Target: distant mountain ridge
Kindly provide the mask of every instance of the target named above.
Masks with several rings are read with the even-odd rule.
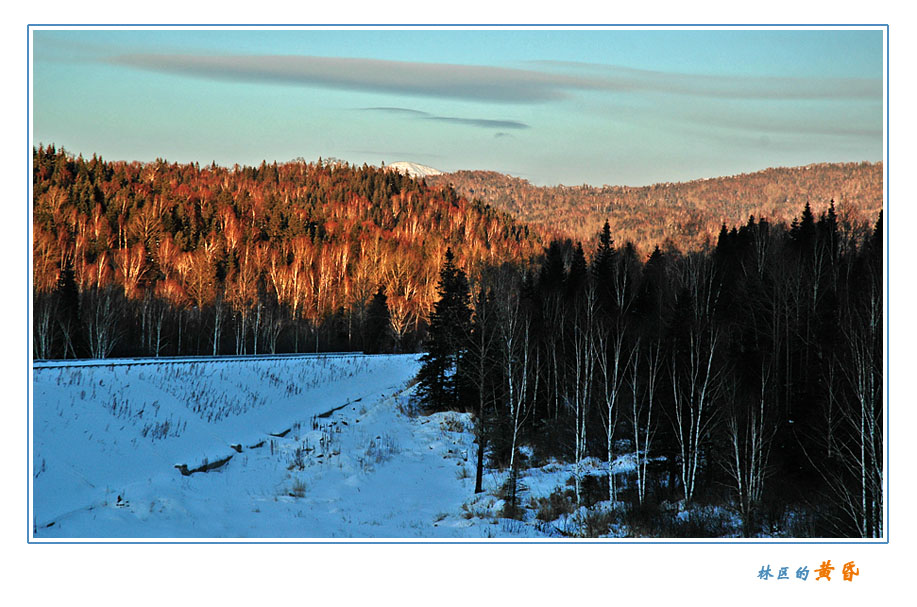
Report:
[[[874,223],[883,205],[883,163],[822,163],[796,167],[768,168],[757,172],[676,183],[662,183],[646,186],[535,186],[523,179],[491,171],[460,171],[427,177],[428,184],[450,185],[470,199],[477,199],[528,223],[539,225],[585,243],[593,240],[607,219],[617,243],[633,242],[643,254],[649,254],[654,246],[669,242],[681,250],[697,249],[716,238],[722,224],[729,226],[744,224],[750,216],[763,217],[772,223],[791,223],[808,201],[817,216],[825,211],[833,199],[840,218],[852,224]]]

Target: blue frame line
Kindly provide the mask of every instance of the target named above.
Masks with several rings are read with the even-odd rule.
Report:
[[[81,540],[67,541],[36,541],[30,534],[31,521],[27,521],[27,544],[43,545],[74,544],[350,544],[358,545],[398,544],[496,545],[503,544],[550,545],[584,544],[699,545],[888,545],[890,541],[890,469],[891,465],[889,428],[890,412],[890,267],[891,263],[889,219],[890,177],[890,27],[888,23],[731,23],[705,23],[683,24],[647,23],[614,24],[608,23],[385,23],[279,23],[220,24],[194,23],[90,23],[84,24],[62,23],[34,23],[27,25],[27,44],[26,67],[27,145],[31,154],[30,124],[32,119],[29,101],[31,97],[30,65],[31,31],[36,27],[109,28],[121,27],[182,28],[260,27],[264,28],[301,27],[329,28],[334,27],[418,28],[429,27],[473,27],[540,28],[563,27],[591,28],[614,27],[626,28],[641,27],[699,28],[704,27],[723,29],[741,27],[768,28],[788,28],[801,27],[884,28],[886,41],[885,68],[886,103],[885,110],[886,155],[884,163],[885,177],[885,203],[883,207],[883,243],[886,263],[885,274],[885,337],[885,426],[883,430],[886,453],[885,482],[885,536],[882,541],[868,539],[827,541],[807,540],[782,541],[778,539],[763,540],[667,541],[601,539],[581,540],[468,540],[376,541],[288,540],[217,541],[210,539],[181,541],[169,540],[140,541],[135,539],[96,541]],[[30,399],[32,362],[27,355],[32,337],[31,266],[28,253],[26,257],[27,340],[26,344],[27,386],[27,406]],[[27,464],[27,518],[31,513],[31,474]],[[27,419],[27,462],[31,461],[30,409]],[[31,207],[27,215],[28,242],[32,239]],[[27,201],[32,196],[31,169],[27,182]]]
[[[720,28],[743,27],[817,27],[821,28],[832,27],[858,28],[863,27],[883,27],[888,28],[888,24],[877,23],[851,24],[796,24],[782,23],[766,24],[762,23],[706,24],[702,23],[690,24],[642,23],[621,24],[603,23],[530,23],[526,24],[486,23],[375,23],[356,24],[352,23],[285,23],[281,24],[263,23],[212,24],[200,23],[163,23],[159,24],[143,23],[109,23],[97,24],[37,23],[28,25],[28,27],[141,27],[232,27],[406,27],[410,28],[433,27],[535,27],[543,28],[554,27],[663,27],[682,28],[713,27]]]
[[[885,473],[885,532],[887,542],[890,536],[890,511],[891,507],[890,494],[890,469],[891,465],[890,446],[890,406],[889,402],[890,394],[890,307],[890,231],[886,227],[891,225],[889,219],[890,177],[890,169],[888,165],[888,160],[890,156],[890,60],[889,28],[887,24],[885,28],[886,48],[885,68],[886,88],[886,129],[885,133],[886,141],[885,181],[884,185],[886,195],[883,207],[883,242],[886,265],[885,288],[886,286],[885,305],[886,351],[883,371],[885,375],[885,427],[883,431],[886,450]]]

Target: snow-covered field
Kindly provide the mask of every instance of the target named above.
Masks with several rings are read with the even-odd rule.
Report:
[[[33,369],[33,539],[71,538],[431,538],[543,537],[553,535],[547,529],[498,517],[503,502],[497,497],[506,475],[488,470],[484,494],[473,495],[475,447],[470,417],[463,414],[412,415],[412,379],[419,367],[417,355],[373,356],[356,355],[219,361],[115,361],[92,365],[36,363]],[[547,495],[567,472],[558,469],[555,474],[535,470],[526,482]]]

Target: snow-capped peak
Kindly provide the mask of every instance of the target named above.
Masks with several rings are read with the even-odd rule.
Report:
[[[442,172],[434,168],[407,161],[399,161],[387,165],[387,168],[393,170],[406,174],[412,177],[424,177],[428,176],[441,175]]]

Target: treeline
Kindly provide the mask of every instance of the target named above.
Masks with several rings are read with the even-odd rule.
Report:
[[[420,343],[435,297],[438,264],[448,246],[453,246],[462,265],[473,272],[485,264],[526,259],[542,246],[541,232],[515,222],[509,216],[460,196],[450,187],[435,187],[395,172],[323,161],[226,168],[194,164],[115,162],[74,157],[51,145],[33,149],[33,229],[34,357],[47,358],[246,353],[375,348],[412,351]],[[386,311],[371,315],[373,297]],[[374,317],[386,327],[370,327]]]
[[[607,223],[590,255],[569,241],[551,243],[540,262],[527,267],[507,264],[470,282],[450,252],[443,266],[418,389],[428,409],[459,409],[474,412],[479,443],[478,491],[485,452],[492,466],[509,469],[508,512],[518,507],[515,480],[521,467],[558,460],[574,463],[572,507],[594,504],[597,481],[606,500],[645,511],[666,503],[725,505],[741,514],[745,536],[779,531],[798,536],[878,537],[883,531],[883,270],[882,221],[853,230],[840,224],[833,204],[816,219],[809,205],[790,226],[752,217],[738,229],[722,226],[714,246],[685,254],[656,248],[645,263],[630,244],[616,248]],[[612,463],[628,455],[634,471],[628,479],[616,474]],[[604,475],[585,474],[597,461],[603,462]]]
[[[863,163],[819,164],[789,168],[771,168],[753,173],[676,183],[662,183],[641,187],[613,186],[534,186],[525,180],[489,171],[462,171],[428,178],[428,183],[451,184],[465,196],[478,199],[533,225],[547,226],[562,231],[569,237],[591,245],[603,222],[609,221],[612,235],[617,242],[633,242],[642,255],[649,255],[655,245],[667,242],[683,251],[700,250],[707,242],[714,243],[721,224],[740,225],[751,215],[768,217],[774,223],[789,222],[808,201],[817,215],[826,210],[829,199],[835,201],[837,215],[854,224],[875,216],[883,206],[883,169],[881,163]]]

